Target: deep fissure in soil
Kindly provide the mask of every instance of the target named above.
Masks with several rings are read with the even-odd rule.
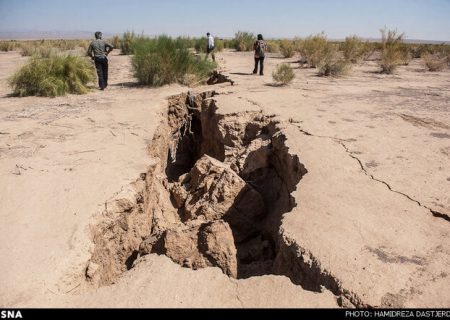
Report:
[[[275,117],[252,111],[222,114],[214,98],[215,92],[205,92],[200,94],[181,94],[170,98],[167,118],[159,127],[149,148],[150,156],[157,161],[130,188],[123,190],[105,204],[105,210],[100,221],[92,227],[95,248],[86,273],[87,279],[96,286],[111,284],[124,272],[131,269],[141,256],[153,253],[165,255],[182,266],[195,269],[211,266],[218,267],[227,275],[238,279],[267,274],[287,275],[292,282],[308,290],[321,291],[323,286],[355,305],[362,305],[359,298],[341,288],[340,282],[320,266],[311,254],[284,236],[280,227],[283,214],[289,212],[297,205],[291,194],[307,171],[296,155],[289,153],[282,127]]]

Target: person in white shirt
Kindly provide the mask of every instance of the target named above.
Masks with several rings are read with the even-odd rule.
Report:
[[[208,31],[207,36],[207,44],[205,60],[207,60],[210,53],[211,53],[212,59],[215,63],[215,55],[214,51],[215,47],[214,42],[214,38]]]

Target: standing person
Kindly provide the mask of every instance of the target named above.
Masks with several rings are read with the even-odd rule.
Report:
[[[212,59],[215,63],[215,54],[214,50],[215,50],[214,38],[208,31],[207,36],[207,44],[205,60],[207,60],[210,53],[211,53]]]
[[[98,31],[99,32],[95,32],[95,36],[96,40],[92,41],[88,49],[88,55],[94,60],[96,69],[97,70],[98,80],[100,90],[104,90],[108,85],[108,61],[107,56],[114,48],[112,45],[102,39],[102,33]]]
[[[257,40],[254,44],[255,56],[254,55],[255,61],[255,66],[253,72],[253,74],[257,74],[258,70],[258,65],[259,63],[260,71],[260,76],[264,75],[264,66],[265,52],[267,49],[267,45],[264,40],[262,35],[258,33]]]

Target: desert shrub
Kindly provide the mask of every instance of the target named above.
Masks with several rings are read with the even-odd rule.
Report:
[[[302,58],[305,59],[309,66],[313,68],[317,66],[318,62],[323,60],[331,49],[332,45],[328,42],[326,37],[324,33],[322,33],[312,36],[312,35],[306,38],[299,42],[299,47],[298,49],[301,54]]]
[[[217,38],[215,38],[215,48],[216,52],[221,52],[225,48],[224,41],[224,40]]]
[[[48,42],[43,42],[40,44],[29,42],[30,43],[25,43],[20,46],[20,51],[22,56],[31,56],[39,58],[48,58],[61,52],[62,51],[58,48],[51,45],[57,45],[57,43],[53,42],[54,43]]]
[[[110,41],[114,48],[116,49],[120,48],[121,42],[121,40],[119,36],[115,35]]]
[[[293,42],[288,40],[282,40],[280,43],[280,51],[282,55],[286,58],[290,58],[294,56],[295,52],[295,47]]]
[[[403,43],[402,43],[399,48],[400,54],[401,65],[407,66],[410,62],[412,59],[412,55],[410,49],[410,48],[407,44]]]
[[[14,94],[21,97],[26,96],[47,96],[51,97],[60,96],[68,93],[83,94],[88,92],[87,84],[94,79],[94,70],[92,65],[87,58],[78,57],[70,55],[55,55],[48,58],[42,58],[34,57],[25,65],[18,70],[8,81],[13,88]]]
[[[16,49],[16,42],[14,41],[0,41],[0,51],[4,52],[13,51]]]
[[[351,62],[344,57],[337,49],[338,49],[339,44],[333,44],[329,43],[323,50],[322,55],[317,62],[318,74],[320,76],[331,76],[335,77],[344,75],[350,70],[351,66]]]
[[[433,55],[431,54],[427,54],[423,56],[425,67],[430,71],[441,71],[446,67],[448,58],[438,54]]]
[[[128,31],[124,33],[120,42],[120,47],[122,56],[123,55],[130,55],[134,53],[134,44],[137,37],[136,36],[134,32],[132,32]]]
[[[49,46],[38,46],[40,47],[35,47],[35,49],[33,55],[34,57],[43,58],[49,58],[60,53],[61,51],[57,48]]]
[[[63,51],[72,50],[74,50],[79,44],[80,46],[80,40],[59,40],[56,45],[55,47],[58,48]],[[83,42],[82,46],[86,45]]]
[[[76,47],[81,48],[85,51],[87,51],[87,50],[89,46],[91,41],[87,40],[78,40]],[[116,46],[115,48],[117,48]]]
[[[450,46],[444,43],[442,44],[415,44],[409,45],[409,50],[412,57],[413,58],[423,58],[428,55],[442,54],[445,55],[449,53],[450,53]]]
[[[403,44],[403,40],[404,34],[400,34],[395,30],[387,30],[386,28],[381,30],[382,40],[382,51],[380,65],[382,73],[391,74],[394,72],[397,67],[405,63],[405,53]]]
[[[369,49],[369,47],[365,45],[365,43],[358,37],[354,35],[350,37],[346,37],[345,42],[341,43],[340,45],[340,49],[342,50],[345,60],[346,60],[352,63],[357,63],[362,59]]]
[[[236,49],[237,45],[237,43],[236,39],[224,39],[224,48],[231,49]]]
[[[173,83],[190,84],[200,81],[208,76],[216,66],[215,63],[205,60],[195,56],[183,45],[169,37],[165,36],[160,36],[156,39],[142,38],[138,39],[135,43],[134,48],[135,53],[132,59],[132,67],[135,76],[141,84],[153,86],[160,86]]]
[[[267,41],[267,51],[271,53],[280,53],[280,45],[279,41],[271,40],[269,41]]]
[[[202,37],[202,38],[195,39],[195,43],[194,47],[196,52],[199,53],[206,53],[207,46],[208,42],[208,40],[206,37]],[[225,45],[224,44],[224,40],[217,38],[214,39],[215,51],[218,52],[219,52],[223,50]]]
[[[31,44],[27,43],[25,43],[20,46],[20,51],[21,55],[25,57],[26,56],[31,56],[35,54],[36,52],[36,47]]]
[[[238,31],[235,35],[235,49],[238,51],[252,51],[253,49],[253,45],[255,41],[255,37],[253,33]]]
[[[319,62],[318,68],[319,70],[318,75],[321,76],[331,76],[336,77],[341,76],[347,74],[350,69],[350,62],[344,59],[342,59],[334,57],[335,58],[328,59],[322,60],[324,61]]]
[[[282,85],[286,85],[292,82],[292,81],[295,77],[295,75],[292,69],[289,64],[287,64],[283,63],[283,64],[278,65],[274,71],[273,70],[272,76],[275,82]]]
[[[198,39],[199,38],[193,38],[184,36],[180,36],[175,39],[175,40],[178,46],[182,46],[188,48],[195,48],[196,43]]]
[[[375,52],[381,52],[382,50],[382,44],[378,42],[371,42],[367,41],[363,43],[363,53],[364,51],[362,58],[365,61],[369,61],[367,60],[371,59]]]
[[[426,55],[435,53],[434,52],[434,49],[432,45],[430,44],[422,44],[418,45],[411,45],[410,47],[410,51],[412,58],[419,59],[417,58],[422,58]]]
[[[194,47],[196,52],[199,53],[205,53],[206,51],[208,40],[206,37],[202,37],[195,40],[195,44]]]

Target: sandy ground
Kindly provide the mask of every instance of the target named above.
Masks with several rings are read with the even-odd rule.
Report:
[[[225,52],[218,55],[223,70],[237,83],[233,86],[222,85],[217,88],[235,99],[244,99],[266,112],[291,122],[288,128],[289,147],[297,153],[308,171],[294,194],[298,206],[283,219],[284,234],[313,256],[350,291],[370,305],[449,306],[450,268],[450,248],[447,240],[450,234],[450,71],[426,72],[418,60],[391,76],[377,74],[374,61],[356,67],[350,75],[339,79],[319,78],[312,69],[295,69],[296,79],[287,87],[272,86],[271,72],[276,64],[296,59],[267,58],[265,77],[249,75],[252,68],[252,53]],[[150,255],[112,286],[86,293],[77,287],[92,249],[88,231],[92,218],[112,195],[138,177],[150,163],[146,148],[167,107],[166,97],[189,89],[176,86],[153,89],[129,87],[133,80],[129,70],[128,56],[111,56],[111,86],[106,92],[94,91],[86,95],[55,98],[10,98],[6,78],[25,59],[16,53],[0,53],[0,211],[1,273],[0,305],[5,306],[256,306],[337,306],[334,297],[329,291],[315,293],[294,285],[285,277],[273,276],[256,277],[246,280],[231,280],[214,267],[195,271],[179,267],[166,258]]]

